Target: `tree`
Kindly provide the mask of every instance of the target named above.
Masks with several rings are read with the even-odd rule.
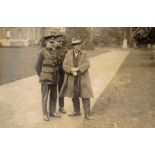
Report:
[[[122,29],[118,27],[105,27],[103,28],[97,28],[97,31],[96,29],[97,34],[94,34],[93,41],[94,44],[97,45],[103,45],[103,44],[107,46],[108,45],[120,45],[122,42]]]
[[[132,39],[135,40],[137,45],[140,46],[146,46],[146,44],[151,43],[152,45],[155,41],[155,28],[149,27],[133,27],[132,30]]]
[[[73,37],[78,36],[82,39],[83,43],[84,41],[90,39],[90,33],[89,28],[83,27],[68,27],[70,28],[66,28],[67,38],[70,42],[72,38]]]
[[[70,41],[71,43],[71,39],[76,36],[79,36],[81,38],[82,42],[83,42],[82,47],[83,48],[87,50],[89,50],[94,49],[94,45],[92,44],[90,40],[91,36],[91,33],[90,28],[82,27],[68,27],[70,28],[66,28],[67,39],[69,43]]]

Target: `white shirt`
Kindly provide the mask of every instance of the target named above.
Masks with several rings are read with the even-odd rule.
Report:
[[[76,58],[77,57],[79,53],[79,51],[74,50],[74,54]]]

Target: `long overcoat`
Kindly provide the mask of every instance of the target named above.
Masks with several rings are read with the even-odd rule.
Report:
[[[89,70],[90,64],[87,56],[87,52],[82,50],[81,50],[78,57],[79,61],[78,62],[78,68],[80,72],[80,78],[79,85],[80,83],[79,97],[86,98],[93,98],[93,94],[91,85],[89,73],[88,68]],[[63,64],[63,68],[65,72],[65,75],[63,85],[60,92],[60,97],[69,97],[73,98],[74,97],[73,93],[74,85],[74,77],[71,73],[71,68],[73,68],[74,67],[73,62],[73,50],[69,51],[68,51],[65,57]]]

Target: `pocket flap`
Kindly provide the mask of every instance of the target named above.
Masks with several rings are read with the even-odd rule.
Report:
[[[45,67],[43,67],[42,70],[42,72],[53,72],[54,71],[53,68]]]

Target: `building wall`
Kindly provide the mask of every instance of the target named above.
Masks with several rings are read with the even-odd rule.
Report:
[[[41,38],[48,35],[55,34],[59,32],[65,32],[65,28],[47,27],[41,28],[43,27],[32,27],[34,28],[28,27],[1,27],[0,30],[0,45],[3,46],[18,46],[18,43],[21,46],[26,46],[35,45],[39,42]]]

